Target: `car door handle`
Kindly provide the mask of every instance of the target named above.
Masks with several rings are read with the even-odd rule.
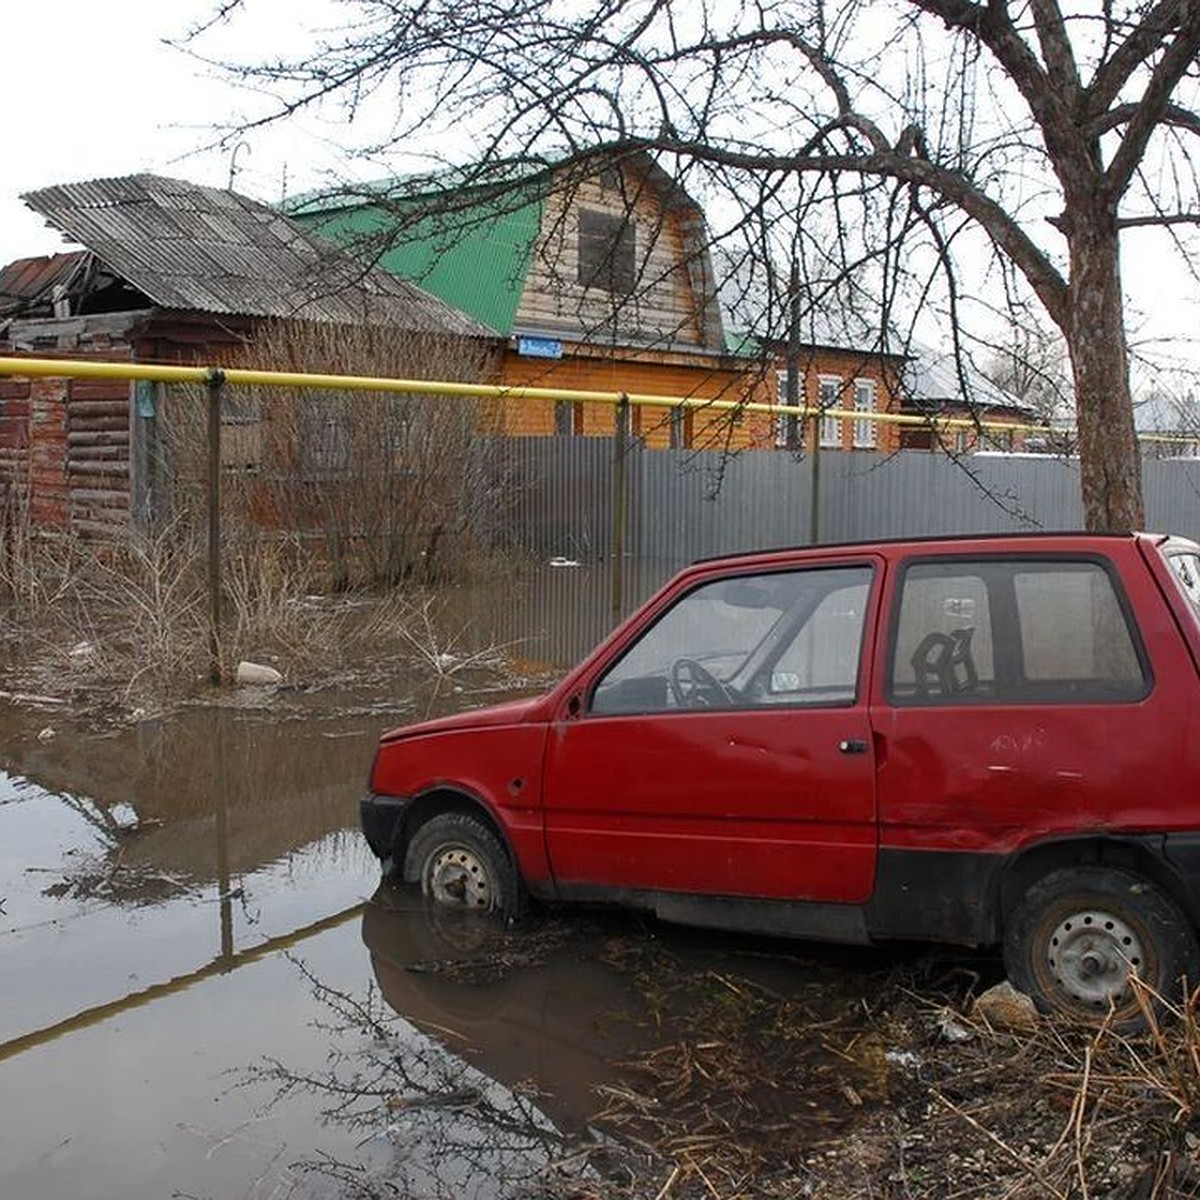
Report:
[[[839,742],[838,749],[842,754],[863,754],[867,752],[869,747],[867,741],[862,739],[846,739]]]

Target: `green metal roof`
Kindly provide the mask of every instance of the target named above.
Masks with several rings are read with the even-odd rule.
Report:
[[[494,190],[482,194],[478,203],[471,205],[469,194],[456,196],[453,211],[439,211],[405,220],[404,209],[416,212],[423,201],[436,206],[436,198],[415,196],[390,207],[364,201],[339,207],[327,203],[291,212],[292,219],[353,252],[370,255],[379,267],[409,280],[506,336],[510,336],[546,205],[544,186],[516,186],[499,198]]]

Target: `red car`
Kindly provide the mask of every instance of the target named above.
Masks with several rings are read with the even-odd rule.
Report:
[[[1164,993],[1183,975],[1200,980],[1200,546],[1176,537],[1068,534],[882,542],[749,554],[698,563],[677,575],[547,695],[396,729],[381,739],[361,816],[374,852],[437,902],[518,916],[532,897],[636,904],[672,921],[849,943],[905,938],[1003,947],[1009,977],[1047,1010],[1135,1015],[1130,970]]]

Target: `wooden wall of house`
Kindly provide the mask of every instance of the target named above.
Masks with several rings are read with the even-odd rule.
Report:
[[[717,360],[676,356],[607,357],[589,353],[574,353],[557,360],[525,358],[510,350],[503,363],[500,381],[506,385],[698,398],[736,401],[766,396],[756,378],[743,368],[716,365]],[[687,417],[688,445],[698,448],[715,448],[726,445],[740,449],[766,443],[770,421],[748,415],[734,421],[728,412],[696,410]],[[496,431],[518,436],[552,436],[563,431],[564,415],[553,400],[507,400],[495,414]],[[634,432],[650,446],[662,448],[672,444],[670,406],[637,406],[632,410]],[[615,406],[602,402],[585,402],[572,406],[571,433],[586,436],[611,436],[614,430]]]
[[[523,358],[511,350],[503,363],[502,382],[513,385],[650,394],[776,403],[783,399],[783,376],[774,364],[714,365],[720,360],[642,352],[639,357],[604,356],[594,351],[571,353],[558,360]],[[652,449],[674,445],[700,449],[769,449],[781,445],[782,425],[768,414],[746,413],[735,417],[726,412],[693,410],[683,418],[683,429],[673,431],[670,407],[636,406],[633,414],[634,432]],[[808,349],[801,361],[803,403],[813,408],[820,403],[822,382],[836,388],[838,407],[853,409],[855,381],[871,380],[878,412],[899,412],[895,372],[884,360],[837,349]],[[506,402],[496,415],[498,431],[521,436],[550,436],[564,432],[561,415],[553,401],[513,401]],[[587,436],[611,436],[614,418],[611,404],[583,403],[575,406],[571,432]],[[874,424],[874,449],[887,453],[900,447],[900,431],[896,425]],[[855,449],[855,424],[847,418],[839,422],[837,449]],[[810,420],[799,432],[801,441],[793,448],[811,450],[815,431]]]
[[[122,536],[133,524],[134,437],[153,436],[153,423],[142,423],[134,411],[135,386],[128,380],[48,379],[0,381],[0,473],[7,482],[8,496],[36,528],[68,531],[84,536]],[[244,321],[148,310],[142,312],[14,321],[0,343],[0,353],[15,356],[205,364],[226,361],[252,324]]]
[[[9,501],[26,516],[33,528],[63,530],[87,536],[116,534],[128,529],[130,510],[129,472],[131,383],[124,380],[74,380],[47,378],[0,382],[0,471],[5,477]],[[16,356],[83,358],[123,361],[132,358],[132,349],[125,337],[129,317],[80,317],[14,322],[0,348],[0,353]]]
[[[666,348],[693,348],[722,353],[720,322],[714,316],[710,277],[702,239],[696,238],[687,211],[666,204],[658,191],[629,177],[623,185],[603,187],[599,179],[588,179],[551,195],[545,207],[542,229],[535,244],[515,322],[518,328],[578,335],[582,331],[616,330],[621,345],[649,343]],[[629,213],[636,229],[634,255],[636,287],[626,296],[595,286],[586,287],[579,282],[580,209],[596,210],[619,218]]]

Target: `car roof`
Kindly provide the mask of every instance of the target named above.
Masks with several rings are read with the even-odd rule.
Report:
[[[881,538],[839,542],[824,542],[790,546],[780,546],[698,558],[691,565],[696,566],[720,563],[733,565],[744,560],[781,556],[817,554],[831,552],[873,552],[885,548],[926,548],[937,545],[989,547],[1009,543],[1043,542],[1053,545],[1069,542],[1077,548],[1080,543],[1099,541],[1125,541],[1143,536],[1159,542],[1169,535],[1122,532],[1094,533],[1077,530],[950,534]]]

